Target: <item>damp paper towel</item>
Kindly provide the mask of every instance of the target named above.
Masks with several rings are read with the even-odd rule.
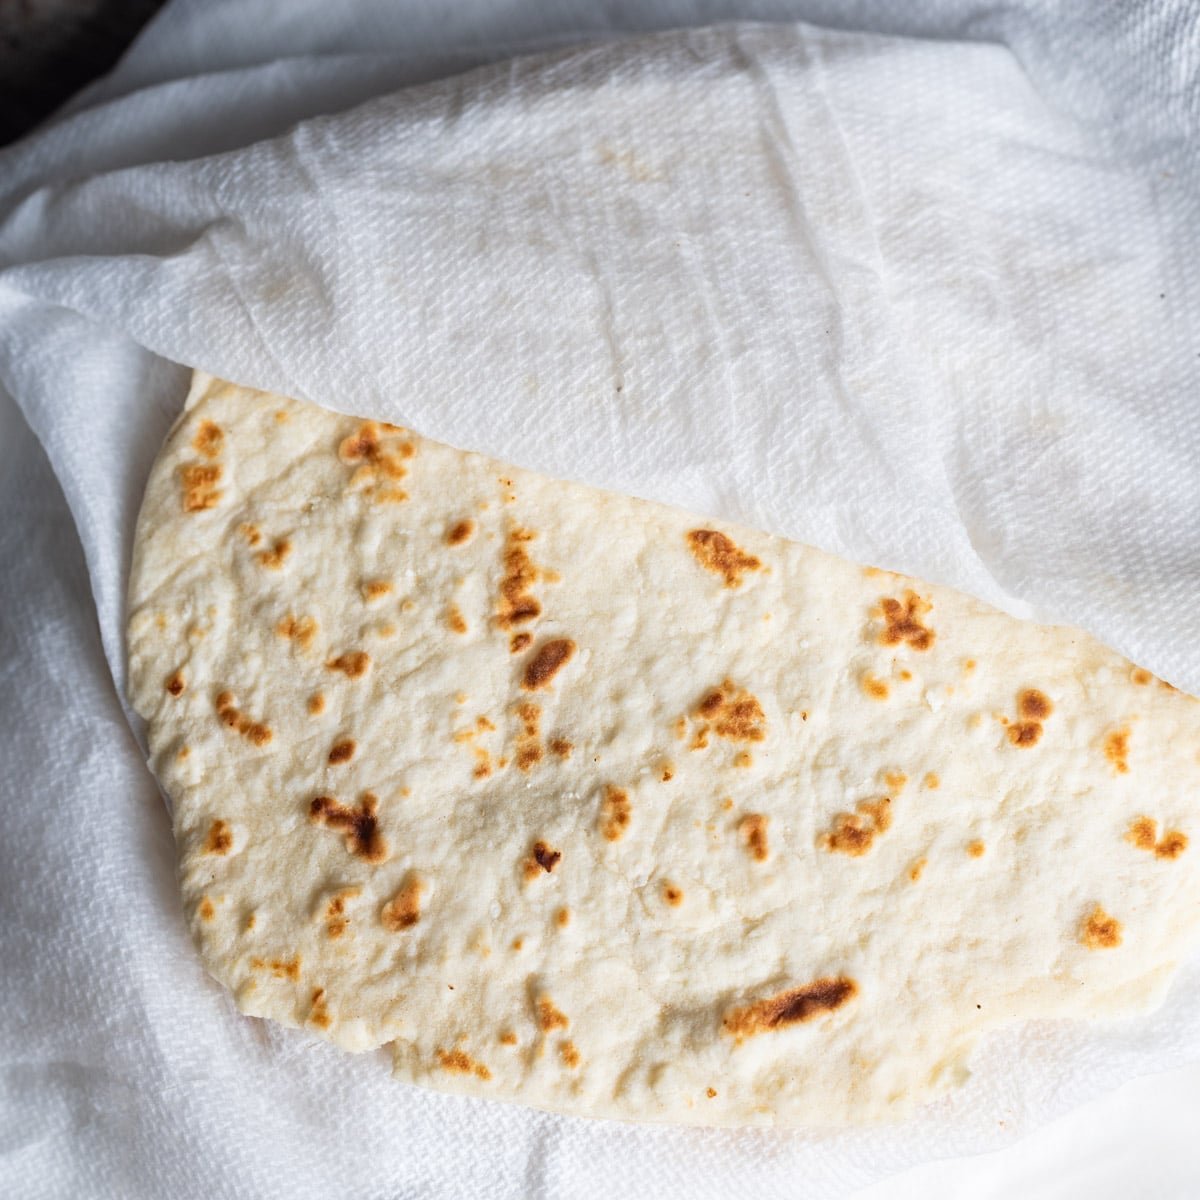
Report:
[[[1187,964],[1157,1014],[1103,1026],[1050,1023],[1017,1028],[983,1043],[962,1090],[906,1126],[840,1133],[676,1130],[578,1121],[393,1084],[382,1056],[352,1059],[303,1035],[242,1018],[194,960],[176,908],[168,821],[121,717],[123,592],[134,516],[150,461],[183,396],[187,366],[415,428],[426,435],[533,468],[747,522],[847,555],[960,587],[1019,615],[1076,623],[1185,689],[1200,693],[1200,373],[1197,155],[1200,19],[1185,3],[1093,10],[1076,28],[1031,5],[999,17],[971,4],[849,5],[837,20],[921,37],[744,23],[617,39],[616,32],[733,17],[827,16],[819,5],[616,4],[603,20],[583,4],[464,5],[440,25],[416,3],[294,4],[283,19],[267,0],[172,4],[121,66],[42,132],[0,156],[0,384],[7,393],[1,496],[43,536],[22,540],[6,529],[4,678],[6,855],[25,869],[0,937],[10,994],[1,1025],[0,1170],[22,1195],[835,1195],[926,1157],[987,1148],[1127,1077],[1200,1057],[1200,963]],[[49,483],[23,455],[12,399],[45,449],[80,534],[110,680],[86,624],[72,634],[55,598],[76,576],[27,490]],[[542,53],[461,72],[517,48],[542,29]]]

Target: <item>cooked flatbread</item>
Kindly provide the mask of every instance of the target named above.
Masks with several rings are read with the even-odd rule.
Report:
[[[307,1029],[353,1052],[390,1044],[402,1080],[583,1115],[708,1124],[838,1124],[897,1118],[962,1078],[971,1047],[987,1028],[1030,1017],[1110,1017],[1152,1007],[1200,926],[1200,705],[1076,630],[1019,622],[955,591],[848,562],[792,542],[508,467],[392,427],[200,376],[153,469],[139,521],[130,593],[129,652],[133,703],[147,721],[152,767],[172,801],[184,907],[204,963],[247,1013]]]

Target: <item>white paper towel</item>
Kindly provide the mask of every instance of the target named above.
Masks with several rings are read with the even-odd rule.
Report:
[[[902,32],[1008,39],[1028,67],[997,46],[861,37],[779,25],[684,33],[527,61],[393,95],[214,159],[191,159],[503,52],[514,42],[730,16],[732,5],[617,6],[597,20],[583,4],[473,6],[437,27],[417,4],[276,5],[223,1],[170,8],[124,65],[50,129],[0,159],[0,378],[47,449],[80,531],[109,662],[122,680],[121,601],[133,517],[150,460],[181,399],[182,361],[342,408],[402,420],[427,434],[528,465],[769,527],[841,552],[955,584],[1013,610],[1077,622],[1181,685],[1200,692],[1200,617],[1190,599],[1200,563],[1198,378],[1195,152],[1196,19],[1182,3],[1117,15],[1101,7],[1075,29],[1031,5],[1001,21],[981,6],[926,3],[911,10]],[[392,1083],[378,1059],[356,1061],[241,1017],[200,975],[176,911],[168,828],[89,647],[69,640],[54,602],[65,582],[40,570],[54,541],[20,543],[9,530],[0,603],[6,614],[4,727],[41,803],[13,788],[11,850],[31,884],[14,891],[0,946],[24,1025],[4,1025],[3,1162],[23,1195],[675,1195],[832,1195],[909,1161],[986,1146],[1128,1075],[1200,1055],[1200,969],[1190,968],[1159,1015],[1099,1030],[1033,1026],[986,1045],[968,1089],[913,1126],[872,1133],[768,1135],[624,1128],[427,1095]],[[9,503],[27,495],[16,432],[3,465]],[[881,4],[839,9],[842,21],[897,29]]]

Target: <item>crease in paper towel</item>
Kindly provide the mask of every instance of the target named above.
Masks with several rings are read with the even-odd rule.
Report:
[[[1181,331],[1198,314],[1195,270],[1183,254],[1195,209],[1187,195],[1098,149],[1086,130],[1048,110],[1004,50],[748,27],[685,33],[516,64],[379,100],[223,157],[133,168],[33,191],[0,226],[0,374],[47,448],[82,532],[109,659],[120,679],[122,596],[136,493],[177,394],[179,376],[156,356],[415,427],[425,434],[536,468],[759,525],[854,557],[949,582],[1015,611],[1074,621],[1181,685],[1200,691],[1196,606],[1198,423],[1188,420],[1196,369]],[[1186,1002],[1200,984],[1189,967],[1146,1045],[1145,1025],[1026,1027],[986,1044],[966,1089],[903,1130],[717,1139],[733,1161],[749,1152],[797,1165],[894,1163],[993,1143],[1000,1112],[1008,1134],[1128,1070],[1196,1053],[1200,1032]],[[636,1130],[605,1142],[639,1154],[688,1135]],[[592,1137],[555,1121],[555,1138]]]

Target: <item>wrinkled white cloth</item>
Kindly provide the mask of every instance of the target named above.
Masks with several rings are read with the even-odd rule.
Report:
[[[123,591],[134,518],[150,461],[182,398],[186,363],[336,407],[404,422],[428,435],[533,467],[766,527],[850,556],[954,584],[1020,614],[1077,623],[1181,686],[1200,693],[1200,609],[1190,601],[1200,561],[1200,276],[1191,247],[1200,226],[1200,14],[1186,3],[1092,7],[1076,21],[1049,5],[815,3],[465,4],[447,14],[418,3],[196,0],[170,5],[120,66],[36,136],[0,155],[0,386],[4,391],[0,615],[5,838],[0,953],[11,995],[0,1016],[0,1181],[19,1195],[836,1195],[912,1161],[991,1146],[1128,1076],[1200,1057],[1200,963],[1187,966],[1160,1013],[1100,1028],[1028,1026],[984,1044],[966,1088],[920,1120],[898,1129],[832,1134],[717,1133],[590,1124],[394,1085],[380,1059],[353,1060],[297,1034],[241,1018],[198,967],[177,912],[169,824],[121,712]],[[12,401],[44,447],[74,517],[95,602],[99,643],[79,631],[80,565]],[[617,34],[735,17],[818,19],[876,33],[746,23],[618,41]]]

